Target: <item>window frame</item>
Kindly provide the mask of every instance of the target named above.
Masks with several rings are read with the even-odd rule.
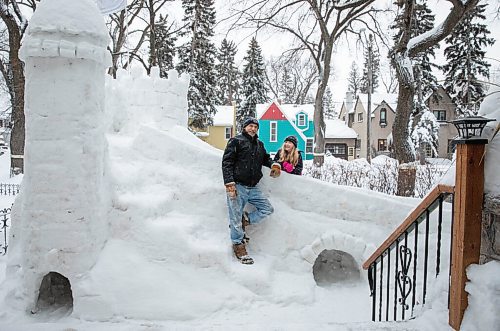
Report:
[[[382,126],[386,126],[387,124],[387,110],[386,108],[382,108],[380,111],[380,118],[379,125]],[[384,114],[384,116],[381,115]]]
[[[388,146],[387,139],[378,139],[377,148],[377,149],[379,152],[386,151],[388,150]],[[382,146],[385,148],[381,149],[381,147]]]
[[[356,114],[358,115],[357,118],[357,122],[359,123],[363,122],[363,113],[361,112]]]
[[[297,126],[301,127],[306,126],[306,115],[302,113],[297,115],[297,124],[298,122]]]
[[[278,128],[277,121],[271,121],[270,124],[270,133],[269,131],[270,137],[270,142],[277,142],[278,130]],[[273,134],[273,128],[275,132]],[[273,137],[274,134],[274,139]]]
[[[307,138],[306,141],[306,145],[305,149],[306,154],[312,154],[314,151],[314,138]]]
[[[225,139],[228,140],[232,137],[232,127],[225,127]]]
[[[447,121],[446,117],[446,110],[440,109],[435,109],[434,111],[433,109],[433,114],[436,118],[438,122],[445,122]],[[442,117],[441,114],[442,114],[444,118],[440,118]],[[436,114],[437,112],[437,116]]]

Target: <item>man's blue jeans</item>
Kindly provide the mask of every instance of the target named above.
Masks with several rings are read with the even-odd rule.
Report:
[[[236,185],[237,197],[232,198],[227,195],[227,202],[229,214],[229,218],[230,234],[231,240],[234,244],[238,244],[242,242],[244,235],[242,227],[242,216],[245,205],[248,203],[252,204],[256,209],[256,210],[248,214],[250,224],[256,224],[261,222],[263,218],[273,213],[274,209],[266,197],[262,193],[258,187],[251,187],[242,185],[237,183]]]

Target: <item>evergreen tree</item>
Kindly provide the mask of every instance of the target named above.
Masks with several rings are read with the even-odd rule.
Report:
[[[484,60],[485,51],[484,48],[491,45],[496,41],[488,36],[490,32],[482,21],[486,20],[484,14],[487,4],[479,4],[475,9],[467,13],[456,27],[452,33],[445,41],[449,45],[444,52],[447,62],[443,67],[446,76],[445,83],[445,88],[452,98],[453,102],[457,105],[457,109],[460,115],[468,115],[477,114],[480,104],[485,95],[486,90],[482,83],[479,82],[480,77],[489,78],[489,70],[490,64]]]
[[[335,110],[335,106],[333,100],[331,90],[327,85],[323,99],[323,103],[324,115],[326,119],[332,119],[336,118]]]
[[[160,69],[160,77],[164,78],[168,77],[168,71],[174,68],[173,61],[175,54],[175,49],[174,45],[177,38],[172,33],[169,28],[167,24],[167,17],[163,17],[160,13],[159,20],[155,24],[154,32],[156,37],[155,40],[155,46],[157,58],[158,65]]]
[[[351,68],[348,77],[348,89],[349,91],[354,93],[354,98],[356,98],[359,91],[360,91],[362,78],[360,76],[357,64],[353,61],[351,65]]]
[[[419,81],[424,97],[429,95],[436,90],[438,85],[436,76],[432,73],[432,69],[438,67],[432,63],[431,58],[435,58],[435,51],[440,45],[436,45],[428,49],[424,52],[418,54],[417,56],[413,58],[414,66],[414,75],[416,74],[416,70],[420,70],[419,77]],[[432,12],[428,7],[426,1],[417,1],[415,5],[415,13],[413,23],[412,37],[419,35],[432,29],[434,25],[435,17]]]
[[[280,77],[279,90],[281,99],[284,104],[290,104],[294,103],[296,99],[295,97],[296,93],[295,94],[296,86],[294,76],[290,68],[284,67],[282,73]]]
[[[410,127],[415,120],[416,123],[413,129],[411,137],[413,142],[416,149],[421,151],[420,155],[423,155],[423,150],[426,144],[430,145],[432,149],[434,155],[437,155],[437,149],[439,137],[439,124],[436,118],[426,105],[421,105],[421,112],[414,117],[411,118],[410,123]]]
[[[237,48],[234,42],[224,39],[221,44],[221,46],[217,55],[218,63],[216,66],[217,84],[217,98],[219,104],[227,105],[231,105],[233,101],[236,101],[236,97],[239,89],[239,77],[240,75],[237,67],[235,63],[235,56],[237,52]]]
[[[374,42],[371,40],[368,42],[371,43],[371,53],[372,72],[371,70],[372,78],[372,89],[371,94],[377,89],[379,84],[378,82],[379,78],[380,66],[380,54],[378,50],[374,45]],[[360,89],[361,93],[368,93],[368,76],[369,50],[368,48],[365,48],[364,53],[364,65],[362,74],[361,79],[361,84]]]
[[[216,47],[209,39],[215,34],[213,30],[215,23],[215,12],[213,0],[183,0],[182,5],[185,12],[183,20],[188,28],[183,32],[183,36],[190,36],[189,41],[182,45],[178,50],[179,62],[176,68],[179,73],[189,73],[190,77],[190,82],[188,90],[188,110],[190,121],[190,125],[195,128],[203,129],[212,124],[213,115],[216,113],[215,102],[216,104],[216,81],[215,69]]]
[[[237,113],[237,120],[239,124],[247,117],[256,117],[256,104],[262,103],[268,101],[267,94],[268,89],[265,84],[265,67],[260,47],[257,42],[255,36],[251,41],[246,55],[244,58],[245,63],[243,72],[242,85],[243,102]]]

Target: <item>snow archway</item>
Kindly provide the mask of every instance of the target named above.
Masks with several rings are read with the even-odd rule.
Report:
[[[50,272],[44,276],[41,282],[38,298],[36,304],[36,313],[41,312],[54,312],[56,311],[60,314],[70,314],[73,309],[73,298],[70,281],[65,277],[59,273],[55,272]]]
[[[303,247],[300,253],[303,258],[313,266],[313,271],[315,279],[318,285],[323,285],[328,282],[347,280],[352,276],[351,280],[358,280],[360,275],[361,266],[364,260],[375,250],[375,246],[370,244],[368,245],[362,240],[353,236],[339,232],[327,232],[314,240],[310,245]],[[325,266],[320,265],[325,263]]]

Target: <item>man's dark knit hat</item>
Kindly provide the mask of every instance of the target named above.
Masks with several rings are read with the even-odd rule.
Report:
[[[287,137],[286,137],[284,141],[288,141],[294,144],[295,148],[297,148],[298,142],[297,138],[295,136],[291,135]]]
[[[248,117],[248,119],[247,117],[243,123],[242,128],[243,129],[247,126],[251,124],[254,124],[258,126],[256,127],[259,127],[259,123],[257,119],[252,117]]]

